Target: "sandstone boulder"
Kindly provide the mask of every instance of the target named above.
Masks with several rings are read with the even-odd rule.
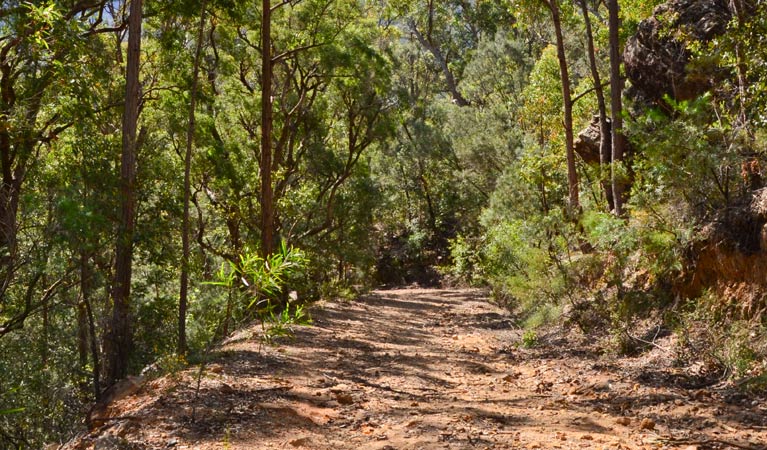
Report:
[[[651,17],[639,23],[637,33],[626,41],[623,57],[626,74],[639,98],[653,101],[661,105],[663,97],[667,95],[677,100],[683,100],[695,98],[710,89],[723,75],[715,65],[702,62],[691,64],[691,53],[688,49],[688,44],[694,42],[708,42],[715,37],[724,33],[732,17],[726,0],[672,0],[657,7]]]

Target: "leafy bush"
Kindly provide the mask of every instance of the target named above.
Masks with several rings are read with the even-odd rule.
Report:
[[[307,269],[308,261],[302,251],[286,244],[283,240],[277,252],[264,258],[250,252],[243,253],[237,261],[226,261],[216,274],[217,280],[207,284],[225,287],[230,295],[234,294],[241,301],[227,307],[227,315],[248,312],[258,318],[262,324],[264,332],[264,339],[271,343],[275,337],[291,334],[291,326],[308,324],[311,320],[303,306],[296,304],[298,297],[295,291],[287,292],[287,287]],[[223,321],[230,320],[226,316]]]
[[[728,313],[724,302],[713,291],[707,291],[699,298],[688,303],[685,309],[679,316],[677,326],[681,344],[679,357],[683,363],[692,356],[705,362],[708,370],[718,370],[743,380],[742,384],[753,390],[764,390],[767,386],[762,383],[767,374],[767,323],[761,317],[749,320],[732,318]]]
[[[524,348],[532,348],[539,344],[537,333],[533,330],[526,330],[522,336],[521,341],[521,346]]]
[[[482,243],[479,239],[475,239],[461,235],[449,240],[451,261],[450,264],[439,267],[440,273],[447,278],[447,281],[452,284],[459,284],[478,285],[484,282],[482,257],[481,248]]]
[[[500,222],[488,230],[482,261],[482,271],[486,276],[496,299],[499,303],[519,310],[527,318],[532,320],[531,324],[537,325],[557,315],[558,306],[566,298],[569,284],[568,274],[560,257],[566,246],[566,239],[553,234],[546,244],[538,233],[537,229],[522,221]]]
[[[666,102],[673,111],[671,116],[657,110],[652,110],[629,123],[633,142],[639,151],[633,166],[635,173],[632,195],[634,205],[650,214],[660,205],[670,206],[689,220],[696,216],[704,216],[723,206],[729,205],[740,193],[737,174],[743,149],[727,125],[716,119],[717,111],[711,95],[707,94],[693,101],[677,101],[667,98]]]

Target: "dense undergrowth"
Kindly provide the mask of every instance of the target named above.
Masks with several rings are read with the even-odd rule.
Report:
[[[753,186],[750,172],[733,173],[742,164],[758,164],[763,151],[755,140],[748,140],[748,150],[734,144],[743,138],[744,131],[722,122],[722,109],[708,93],[693,101],[677,102],[666,98],[669,113],[654,108],[631,120],[630,130],[634,152],[631,178],[632,188],[626,217],[618,217],[591,203],[573,220],[562,207],[554,212],[520,210],[512,199],[525,189],[524,182],[505,186],[501,183],[481,216],[482,233],[472,236],[460,236],[450,241],[454,265],[443,268],[449,279],[490,287],[497,302],[519,313],[528,330],[554,323],[575,326],[588,333],[605,336],[605,350],[628,354],[651,348],[660,331],[674,333],[677,339],[672,353],[679,364],[704,364],[707,373],[715,373],[748,389],[767,389],[767,303],[762,282],[744,272],[758,269],[766,258],[763,226],[767,220],[761,205],[766,191]],[[639,338],[650,322],[656,332]],[[737,258],[745,258],[755,269],[744,268]]]

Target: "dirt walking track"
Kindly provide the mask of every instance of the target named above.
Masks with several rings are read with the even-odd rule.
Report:
[[[593,352],[587,340],[561,337],[530,350],[519,348],[520,332],[507,312],[488,304],[479,290],[409,290],[377,291],[355,302],[326,303],[313,310],[314,326],[298,328],[295,339],[276,347],[262,347],[253,330],[240,332],[221,347],[203,374],[199,395],[195,399],[196,369],[149,382],[140,392],[119,402],[109,413],[115,418],[81,442],[82,448],[233,449],[564,449],[682,449],[767,448],[767,403],[750,397],[694,386],[693,380],[655,360],[652,352],[636,359],[616,359]]]

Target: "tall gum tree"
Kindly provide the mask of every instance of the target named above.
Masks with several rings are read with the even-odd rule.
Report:
[[[575,159],[573,123],[573,99],[571,93],[571,83],[566,53],[559,0],[540,0],[550,12],[555,32],[557,55],[560,71],[563,102],[563,125],[565,133],[565,145],[567,164],[568,186],[568,205],[570,212],[574,217],[579,214],[580,208],[578,177]]]
[[[128,365],[133,346],[132,325],[130,298],[132,271],[133,243],[136,217],[136,195],[135,188],[136,176],[137,128],[139,115],[140,85],[139,78],[141,43],[142,15],[142,0],[132,0],[128,20],[128,37],[125,102],[122,126],[122,148],[120,170],[120,219],[116,241],[116,247],[114,277],[112,289],[112,315],[108,340],[107,365],[107,382],[112,384],[128,375]]]
[[[177,351],[180,356],[187,353],[186,323],[188,303],[190,251],[191,225],[190,214],[191,192],[191,172],[196,121],[195,116],[199,83],[199,74],[202,56],[202,52],[206,18],[207,0],[202,0],[200,8],[200,14],[192,72],[192,81],[190,89],[189,118],[188,118],[184,159],[184,179],[183,194],[184,198],[182,224],[182,252],[179,299],[178,340]]]
[[[593,87],[597,101],[599,118],[600,140],[599,152],[600,162],[600,181],[607,200],[609,211],[615,208],[613,199],[612,184],[608,179],[608,173],[610,165],[612,161],[611,146],[611,130],[608,121],[604,91],[600,74],[598,69],[591,18],[591,14],[588,7],[588,0],[579,0],[585,28],[589,66],[593,81]]]
[[[272,83],[273,75],[271,20],[272,9],[271,0],[262,0],[261,46],[262,52],[261,108],[261,149],[260,164],[261,188],[260,196],[261,210],[261,250],[264,257],[271,255],[274,251],[275,245],[275,223],[274,200],[272,180],[272,139],[273,117]],[[284,6],[286,3],[279,3],[277,7]]]
[[[611,177],[614,207],[614,215],[623,216],[624,212],[623,208],[625,184],[621,170],[624,157],[625,139],[623,132],[623,110],[622,106],[623,80],[620,73],[621,60],[619,33],[620,21],[618,0],[607,0],[608,13],[610,74],[611,98],[611,142],[612,152]]]
[[[393,0],[383,9],[384,21],[395,23],[402,34],[402,45],[394,45],[394,57],[403,67],[394,73],[400,116],[396,139],[389,144],[382,157],[391,161],[384,164],[391,182],[399,185],[402,195],[391,208],[401,210],[402,219],[391,221],[391,235],[408,234],[416,227],[428,236],[428,245],[438,252],[447,248],[446,240],[457,233],[456,204],[475,194],[485,199],[487,194],[467,177],[469,164],[461,159],[469,152],[463,143],[454,145],[448,137],[449,119],[457,116],[474,117],[485,112],[490,116],[493,106],[478,92],[477,85],[490,85],[475,73],[467,73],[478,53],[481,45],[493,41],[496,35],[503,35],[503,26],[514,21],[506,2],[480,2],[457,0],[436,1],[432,0],[404,1]],[[480,127],[477,139],[494,139],[493,133]],[[455,190],[458,183],[471,184],[458,195]],[[475,211],[483,200],[468,202]],[[493,159],[485,153],[484,163]]]
[[[452,0],[442,1],[428,0],[409,2],[397,0],[390,2],[390,10],[404,26],[418,45],[430,55],[436,70],[441,74],[444,88],[454,104],[462,107],[469,106],[471,102],[462,91],[460,85],[462,69],[470,58],[470,51],[476,49],[482,37],[491,36],[496,32],[494,23],[505,18],[499,13],[506,10],[499,4],[484,4],[462,0]]]
[[[352,21],[357,8],[350,2],[333,2],[325,0],[305,1],[283,1],[273,5],[270,0],[262,0],[260,47],[252,46],[245,33],[240,33],[240,37],[246,44],[261,52],[260,94],[261,98],[260,137],[261,149],[259,157],[261,222],[261,251],[263,256],[269,256],[273,252],[278,241],[280,228],[277,204],[287,188],[288,179],[295,174],[300,154],[306,153],[306,136],[301,136],[302,122],[312,115],[311,109],[332,74],[324,72],[332,69],[327,62],[303,56],[314,51],[321,52],[323,48],[331,47]],[[286,30],[280,30],[282,39],[275,43],[273,26],[276,12],[289,17],[299,5],[304,7],[301,18],[308,28],[305,35],[286,43],[284,34]],[[254,88],[248,83],[246,74],[241,73],[242,82],[246,89],[253,92]],[[329,190],[332,194],[348,177],[348,173],[343,175],[337,185]],[[251,136],[255,135],[253,127],[244,124]],[[279,122],[275,128],[275,103]],[[285,24],[292,26],[290,19]],[[274,73],[279,68],[280,74]]]
[[[272,202],[274,206],[274,235],[310,251],[341,235],[348,236],[352,221],[340,207],[360,191],[357,176],[364,173],[366,151],[388,133],[386,122],[394,101],[388,95],[391,63],[378,46],[380,33],[371,11],[352,1],[307,0],[270,8],[272,77],[271,88],[272,130],[270,141]],[[256,166],[266,175],[262,160],[263,140],[261,107],[266,96],[262,96],[262,29],[251,25],[263,17],[260,1],[259,8],[249,7],[251,21],[227,18],[216,23],[217,31],[211,35],[206,65],[210,75],[212,100],[218,105],[207,118],[210,132],[208,157],[201,161],[202,185],[198,198],[211,204],[217,213],[205,216],[205,235],[198,234],[198,242],[205,251],[236,262],[238,249],[263,239],[262,212],[259,208],[263,179],[247,168]],[[231,41],[219,40],[219,36],[237,36]],[[220,76],[228,69],[234,72],[234,77]],[[213,233],[215,223],[219,223],[218,236]],[[324,257],[334,254],[323,250]]]

